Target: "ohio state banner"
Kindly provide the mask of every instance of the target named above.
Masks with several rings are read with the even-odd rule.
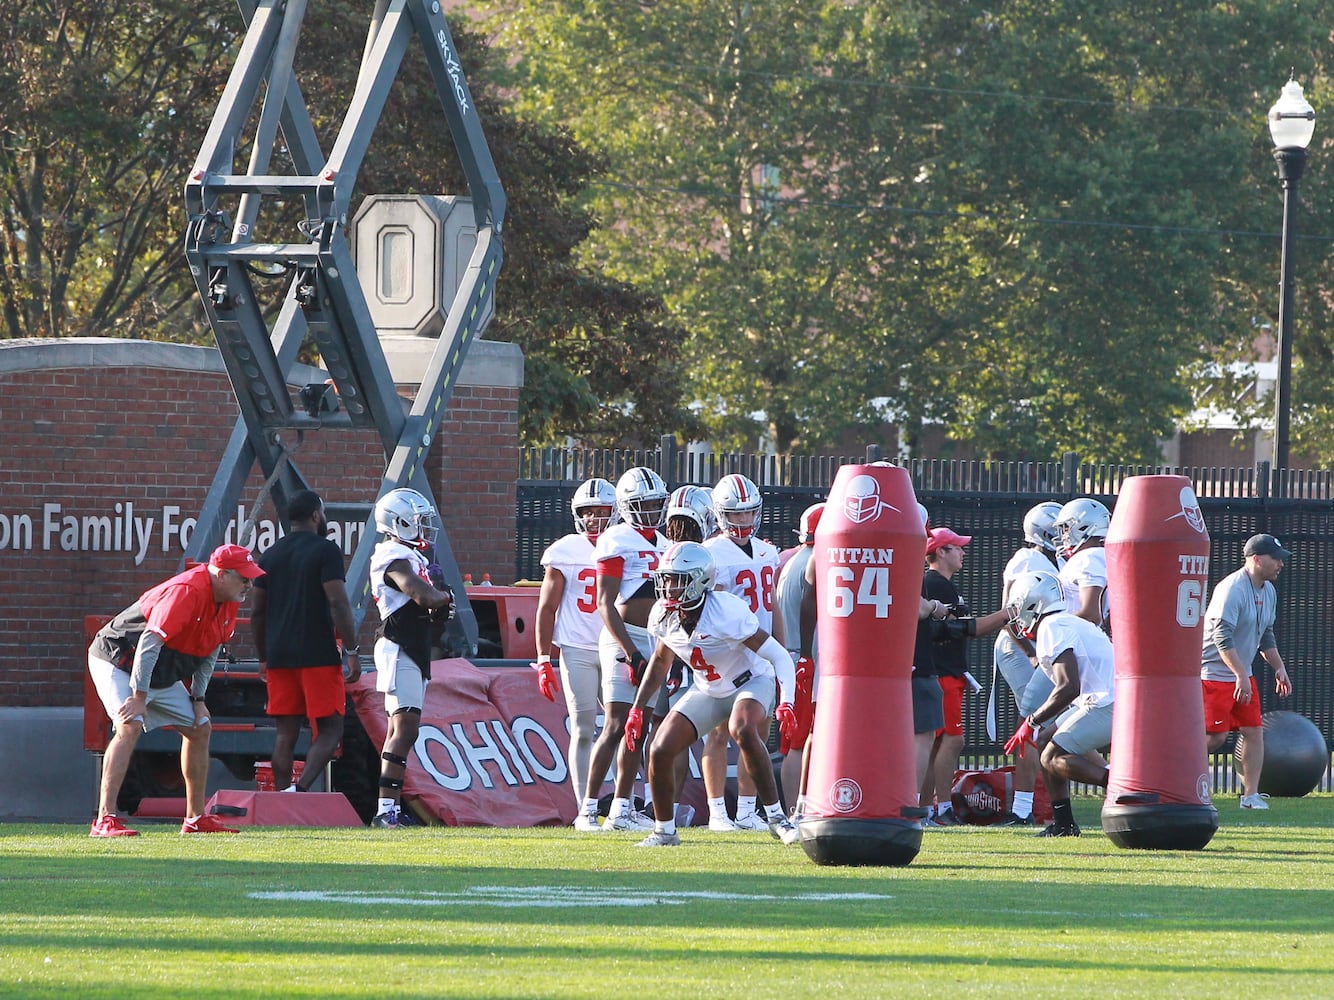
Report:
[[[526,667],[480,669],[464,658],[433,661],[419,737],[410,756],[403,791],[404,801],[425,816],[448,825],[513,826],[564,825],[572,823],[578,809],[565,761],[568,744],[567,716],[564,701],[548,702],[538,691],[535,673]],[[377,748],[383,745],[387,728],[382,694],[374,690],[374,673],[366,675],[349,688],[362,724]],[[693,752],[691,775],[681,799],[700,809],[706,801]],[[637,793],[642,794],[642,780],[636,784]],[[612,791],[609,781],[602,790]]]

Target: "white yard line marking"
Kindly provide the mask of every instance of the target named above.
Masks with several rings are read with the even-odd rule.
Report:
[[[341,903],[346,904],[424,906],[482,905],[497,907],[634,907],[658,904],[683,905],[693,901],[757,902],[781,902],[786,903],[844,901],[850,902],[890,900],[893,896],[858,892],[840,893],[801,893],[786,895],[700,891],[660,891],[627,887],[587,888],[560,886],[473,886],[461,893],[417,892],[390,895],[364,892],[329,890],[253,891],[248,898],[264,900]]]

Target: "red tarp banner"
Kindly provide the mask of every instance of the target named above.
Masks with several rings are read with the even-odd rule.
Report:
[[[566,710],[563,701],[549,702],[538,691],[535,674],[528,668],[478,668],[465,658],[433,661],[418,741],[410,756],[403,791],[404,800],[446,825],[517,826],[564,825],[572,823],[578,808],[565,763],[568,741]],[[382,694],[374,690],[375,674],[366,675],[349,688],[362,723],[375,746],[382,747],[387,728]],[[701,781],[689,779],[682,799],[699,809],[706,803]],[[642,795],[642,780],[635,788]]]

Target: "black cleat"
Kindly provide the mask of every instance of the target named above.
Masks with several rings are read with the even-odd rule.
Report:
[[[1003,827],[1018,827],[1025,826],[1030,827],[1036,824],[1032,814],[1025,817],[1020,817],[1011,810],[997,825]]]
[[[1073,823],[1068,826],[1059,826],[1054,823],[1045,828],[1042,833],[1038,834],[1039,837],[1078,837],[1082,834],[1078,825]]]

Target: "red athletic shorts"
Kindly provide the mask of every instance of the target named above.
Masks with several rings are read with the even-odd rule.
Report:
[[[1206,733],[1228,732],[1241,728],[1260,728],[1262,724],[1262,713],[1258,686],[1255,677],[1250,676],[1251,698],[1247,704],[1235,702],[1235,682],[1202,680]]]
[[[937,676],[943,695],[944,727],[937,731],[936,735],[962,736],[963,732],[962,706],[964,694],[967,688],[966,680],[961,677]]]
[[[268,714],[272,716],[301,716],[312,719],[344,714],[346,696],[342,666],[292,668],[267,668]]]

